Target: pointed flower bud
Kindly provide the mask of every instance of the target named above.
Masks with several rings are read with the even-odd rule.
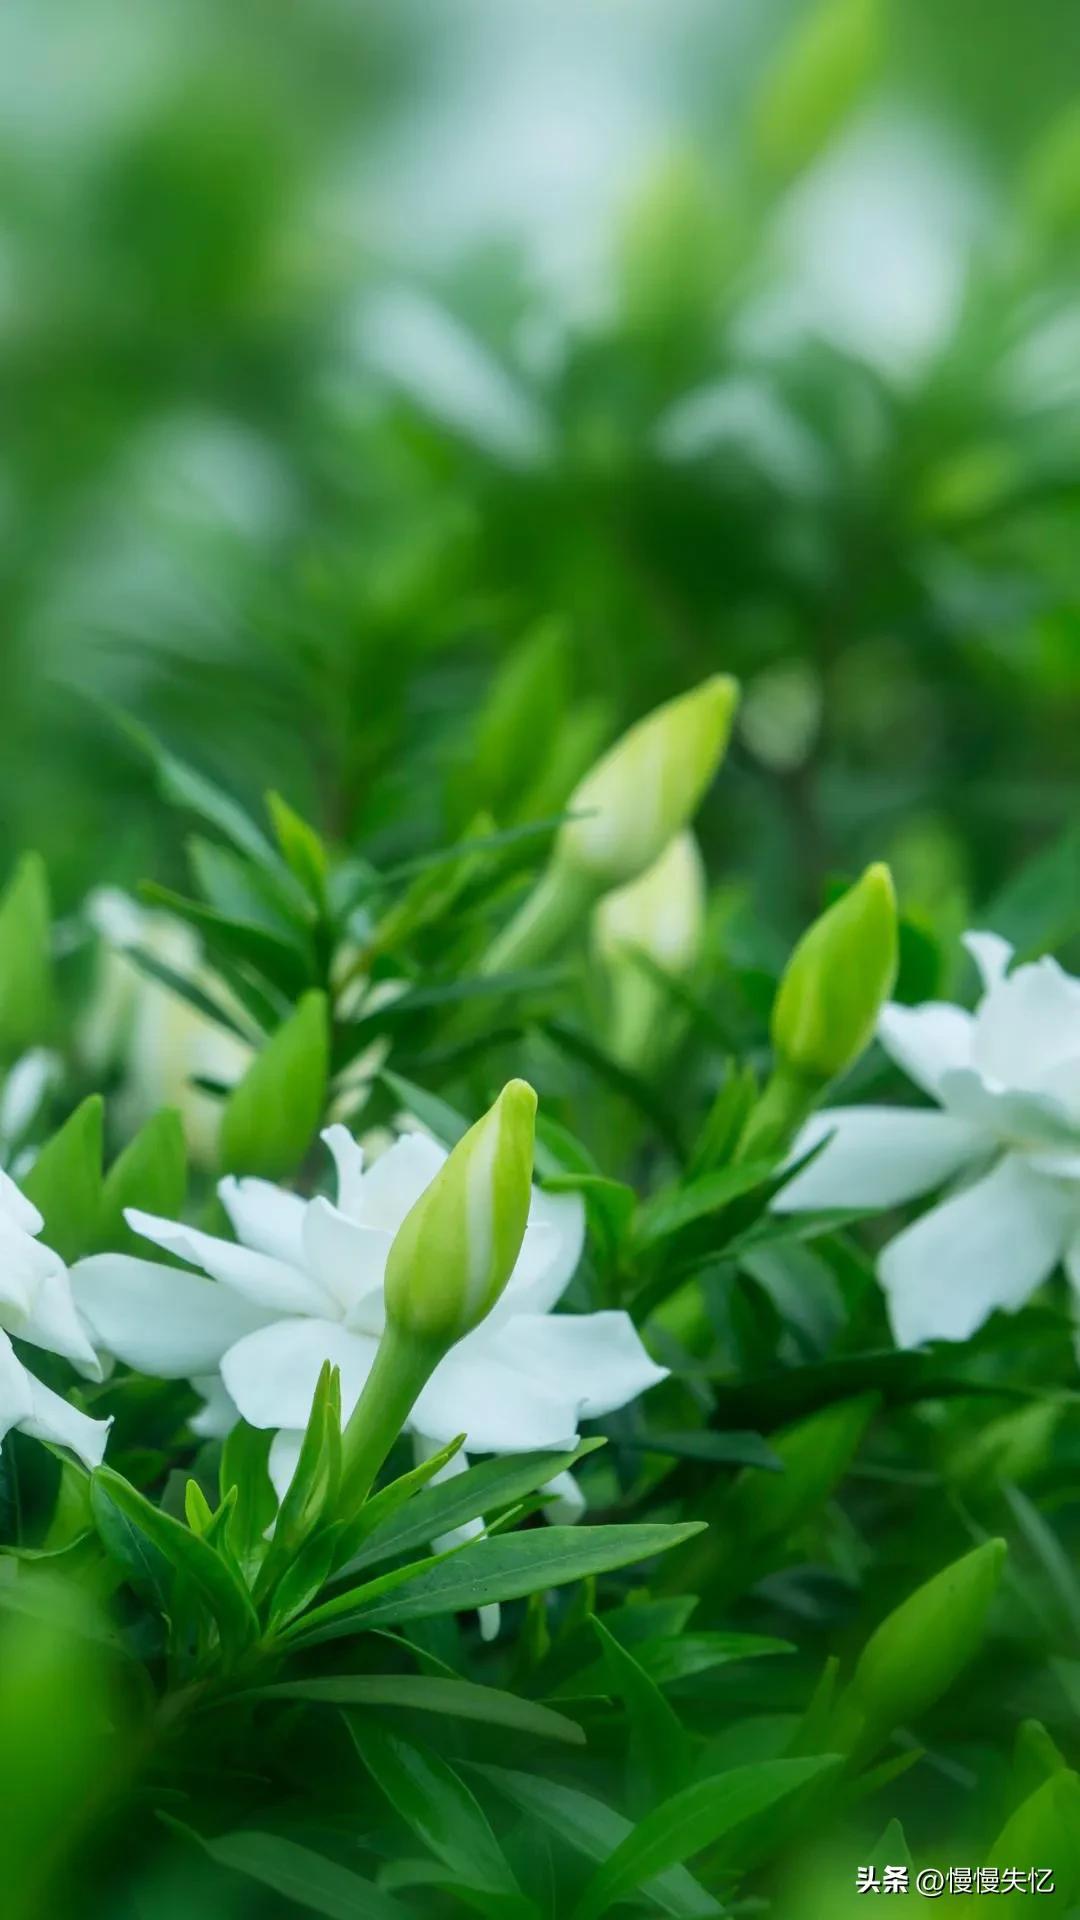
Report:
[[[700,948],[705,908],[705,876],[700,854],[690,830],[678,834],[654,864],[638,879],[605,895],[596,908],[593,921],[594,942],[607,976],[609,1007],[608,1043],[615,1058],[640,1069],[671,1041],[678,1029],[670,998],[660,981],[634,958],[638,953],[676,979],[692,969]]]
[[[662,854],[638,879],[607,894],[597,907],[594,926],[597,946],[602,956],[610,962],[627,949],[638,949],[675,977],[691,969],[700,949],[705,907],[705,879],[701,856],[692,832],[685,830],[672,839]]]
[[[727,746],[738,695],[737,682],[729,675],[716,675],[689,692],[665,703],[630,728],[581,781],[569,800],[568,812],[582,816],[566,822],[556,843],[556,861],[588,877],[601,892],[634,880],[656,861],[670,840],[690,821],[712,780]]]
[[[447,1348],[477,1326],[492,1309],[507,1284],[520,1251],[530,1205],[536,1093],[525,1081],[510,1081],[489,1111],[466,1133],[404,1220],[391,1247],[385,1274],[385,1300],[388,1325],[429,1345]]]
[[[993,1538],[944,1569],[913,1594],[879,1626],[863,1651],[842,1709],[858,1732],[854,1744],[871,1747],[897,1725],[911,1723],[937,1702],[980,1648],[989,1609],[999,1582],[1006,1553],[1005,1541]]]
[[[888,867],[881,862],[868,867],[860,879],[813,923],[794,949],[780,984],[772,1014],[772,1038],[779,1065],[804,1081],[821,1086],[850,1067],[871,1041],[882,1005],[892,990],[897,968],[897,920],[894,888]]]

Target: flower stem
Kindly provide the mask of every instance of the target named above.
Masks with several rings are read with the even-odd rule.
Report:
[[[490,976],[532,964],[543,958],[585,918],[597,898],[596,883],[575,869],[555,862],[547,868],[518,912],[495,938],[480,962],[480,973]]]
[[[344,1430],[339,1512],[342,1519],[356,1514],[367,1498],[378,1472],[402,1430],[415,1401],[446,1351],[445,1345],[425,1341],[388,1323],[383,1333],[372,1370]]]
[[[734,1157],[739,1162],[783,1154],[822,1093],[820,1083],[805,1078],[777,1064],[748,1117],[739,1140]]]

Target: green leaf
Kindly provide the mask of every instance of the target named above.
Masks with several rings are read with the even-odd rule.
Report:
[[[278,1512],[273,1538],[256,1587],[256,1598],[262,1598],[293,1567],[296,1557],[320,1524],[331,1517],[341,1475],[341,1418],[340,1373],[326,1360],[320,1370],[297,1463]],[[325,1556],[317,1560],[322,1569],[315,1591],[329,1572],[333,1542],[327,1542]],[[282,1613],[295,1603],[294,1593],[280,1604]]]
[[[328,864],[327,852],[322,840],[314,828],[296,812],[280,794],[272,790],[266,794],[266,802],[280,849],[290,870],[303,887],[319,911],[325,913],[327,904],[326,887]]]
[[[412,1496],[405,1507],[378,1521],[368,1544],[349,1562],[343,1573],[351,1573],[422,1546],[480,1516],[514,1505],[558,1474],[570,1468],[604,1443],[594,1438],[563,1454],[540,1451],[516,1455],[497,1456],[467,1468],[464,1472]],[[368,1503],[367,1512],[393,1490],[389,1488]]]
[[[397,1814],[409,1825],[429,1851],[469,1883],[499,1891],[517,1892],[513,1874],[475,1797],[454,1770],[436,1753],[396,1737],[371,1721],[346,1714],[346,1719],[359,1755]]]
[[[512,1693],[463,1680],[435,1675],[352,1674],[279,1683],[258,1689],[250,1697],[297,1700],[342,1706],[374,1707],[387,1706],[452,1716],[512,1730],[526,1737],[549,1738],[580,1746],[585,1736],[577,1723],[552,1709]]]
[[[0,897],[0,1055],[12,1058],[51,1035],[54,1017],[54,997],[50,934],[50,907],[47,874],[41,857],[35,853],[24,854]]]
[[[219,1475],[219,1488],[222,1501],[235,1489],[236,1499],[228,1521],[229,1544],[241,1568],[249,1575],[266,1554],[265,1534],[276,1514],[278,1502],[268,1471],[268,1459],[273,1436],[269,1430],[256,1429],[240,1420],[224,1439]]]
[[[833,1755],[803,1759],[770,1761],[738,1767],[685,1788],[646,1815],[592,1877],[576,1909],[572,1920],[595,1920],[657,1873],[684,1861],[839,1763]]]
[[[451,1553],[398,1570],[335,1598],[312,1612],[290,1636],[303,1645],[348,1636],[358,1629],[472,1609],[487,1604],[525,1597],[529,1593],[644,1560],[667,1551],[703,1531],[698,1522],[675,1525],[558,1527],[488,1538],[469,1543]]]
[[[164,1108],[151,1117],[117,1157],[103,1183],[93,1249],[128,1252],[146,1258],[146,1242],[134,1234],[124,1219],[124,1209],[131,1206],[171,1219],[180,1219],[185,1200],[187,1180],[186,1150],[181,1119],[176,1109]]]
[[[409,1913],[392,1896],[355,1872],[287,1838],[265,1832],[240,1830],[209,1840],[167,1816],[160,1815],[166,1825],[199,1846],[220,1867],[244,1875],[305,1909],[333,1920],[409,1920]]]
[[[287,870],[279,875],[216,843],[193,835],[186,844],[192,875],[209,905],[219,914],[238,923],[262,926],[306,954],[309,931],[313,915],[310,902]]]
[[[95,1525],[107,1553],[122,1569],[137,1591],[151,1599],[161,1614],[167,1615],[170,1609],[173,1580],[173,1566],[169,1559],[125,1511],[110,1498],[104,1484],[94,1474],[90,1478],[90,1506]]]
[[[230,1096],[221,1121],[221,1163],[224,1171],[259,1175],[277,1181],[295,1171],[302,1160],[322,1119],[328,1072],[328,1043],[326,1001],[321,991],[304,995],[292,1015],[267,1042]]]
[[[352,1519],[336,1524],[334,1562],[339,1578],[349,1577],[357,1568],[387,1555],[378,1553],[371,1555],[359,1551],[365,1541],[389,1523],[407,1503],[455,1457],[464,1443],[464,1435],[459,1435],[404,1474],[397,1477],[364,1502],[358,1513]],[[425,1536],[419,1536],[421,1545]]]
[[[685,1781],[688,1743],[680,1721],[655,1683],[630,1652],[608,1632],[600,1619],[593,1615],[592,1626],[599,1641],[610,1688],[624,1700],[632,1729],[631,1756],[638,1773],[650,1785],[649,1802],[674,1793]]]
[[[633,1824],[621,1814],[577,1788],[532,1773],[473,1763],[470,1770],[485,1777],[529,1818],[545,1825],[561,1840],[595,1863],[606,1860],[634,1833]],[[677,1920],[697,1920],[698,1916],[719,1915],[721,1907],[680,1864],[642,1883],[639,1891],[657,1907]]]
[[[255,920],[233,917],[154,882],[141,882],[138,891],[142,898],[195,928],[213,957],[247,965],[288,995],[298,994],[311,983],[315,958],[307,940],[295,934],[286,935]]]
[[[113,715],[130,740],[151,761],[156,774],[160,793],[166,801],[207,821],[238,848],[261,864],[272,867],[278,858],[266,836],[238,802],[206,776],[166,749],[147,728],[126,713]]]
[[[727,1166],[704,1174],[689,1184],[658,1195],[642,1207],[635,1227],[634,1240],[639,1251],[646,1251],[716,1213],[735,1199],[766,1182],[776,1170],[773,1161],[761,1160]]]
[[[783,1472],[783,1464],[761,1433],[749,1431],[734,1432],[690,1429],[681,1433],[648,1433],[641,1435],[619,1436],[616,1444],[621,1450],[665,1455],[675,1458],[719,1464],[743,1465],[773,1472]]]
[[[697,1632],[680,1631],[675,1637],[658,1636],[633,1643],[636,1660],[644,1672],[657,1687],[673,1684],[729,1663],[794,1652],[790,1642],[765,1636],[708,1630]],[[566,1699],[585,1698],[605,1689],[605,1667],[598,1661],[562,1681],[553,1697]],[[625,1636],[619,1634],[620,1644],[626,1644]]]
[[[43,1215],[42,1238],[68,1265],[94,1249],[102,1202],[103,1100],[97,1093],[85,1099],[54,1136],[45,1145],[22,1182],[24,1193]]]
[[[124,949],[125,956],[138,970],[157,983],[162,985],[212,1022],[250,1045],[255,1044],[258,1031],[244,1026],[231,1012],[198,984],[170,966],[156,955],[137,946],[129,946]]]
[[[108,1501],[200,1594],[218,1624],[223,1646],[233,1652],[257,1637],[258,1620],[246,1589],[217,1552],[196,1534],[146,1500],[121,1475],[106,1467],[100,1467],[94,1472],[92,1496],[96,1515],[100,1510],[99,1502]]]
[[[446,1102],[397,1073],[384,1069],[379,1077],[401,1103],[403,1107],[428,1129],[446,1148],[452,1148],[466,1133],[471,1123]]]

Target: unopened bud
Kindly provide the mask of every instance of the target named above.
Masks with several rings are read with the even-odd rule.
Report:
[[[846,1703],[869,1733],[880,1738],[897,1725],[910,1723],[936,1703],[980,1648],[990,1605],[998,1586],[1006,1553],[1005,1542],[994,1538],[958,1560],[924,1584],[883,1622],[869,1641],[857,1665]]]
[[[813,923],[794,949],[780,984],[772,1013],[772,1038],[779,1065],[805,1082],[822,1085],[850,1068],[872,1039],[879,1013],[894,984],[897,966],[897,919],[894,889],[888,866],[879,863],[869,866],[860,879]]]
[[[602,956],[610,962],[629,949],[642,952],[666,972],[677,976],[691,969],[699,952],[704,918],[705,882],[702,859],[692,833],[688,830],[679,833],[655,862],[638,879],[607,894],[598,905],[595,918],[596,943]]]
[[[431,1345],[448,1347],[476,1327],[492,1309],[506,1285],[519,1255],[530,1206],[536,1093],[527,1083],[517,1078],[508,1083],[489,1111],[466,1133],[405,1218],[393,1242],[387,1262],[384,1290],[388,1325]]]
[[[626,884],[643,874],[691,819],[716,772],[727,745],[738,696],[738,683],[730,676],[717,674],[691,691],[660,706],[628,730],[581,781],[569,800],[568,811],[575,816],[562,827],[556,844],[555,861],[588,878],[599,892]]]

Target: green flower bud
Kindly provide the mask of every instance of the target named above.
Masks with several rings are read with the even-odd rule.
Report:
[[[667,972],[677,977],[692,968],[700,948],[705,906],[705,879],[701,856],[692,832],[685,830],[674,837],[657,860],[638,879],[607,894],[597,907],[594,923],[596,945],[605,961],[614,962],[628,949],[640,950]]]
[[[994,1538],[960,1559],[924,1584],[885,1620],[871,1638],[860,1659],[841,1710],[856,1746],[872,1746],[896,1726],[912,1722],[937,1702],[980,1648],[989,1608],[999,1583],[1006,1552],[1005,1542]]]
[[[629,729],[582,780],[570,798],[567,811],[582,817],[569,820],[561,829],[556,845],[556,863],[588,878],[600,893],[641,876],[691,819],[714,776],[727,745],[738,696],[738,683],[730,676],[718,674],[686,694],[665,703]]]
[[[520,1251],[530,1205],[536,1093],[525,1081],[510,1081],[489,1111],[466,1133],[405,1218],[393,1242],[387,1263],[384,1290],[388,1325],[429,1345],[447,1348],[477,1326],[492,1309],[508,1281]]]
[[[783,976],[774,1005],[770,1030],[779,1066],[803,1081],[820,1087],[848,1069],[870,1043],[882,1005],[891,991],[897,971],[897,921],[895,896],[889,867],[879,862],[867,868],[861,879],[815,921],[795,947]]]
[[[1003,1870],[1020,1865],[1027,1867],[1053,1867],[1054,1892],[1061,1907],[1071,1907],[1080,1886],[1080,1843],[1076,1837],[1080,1828],[1080,1780],[1074,1771],[1066,1769],[1054,1773],[1015,1810],[988,1853],[986,1864]]]

